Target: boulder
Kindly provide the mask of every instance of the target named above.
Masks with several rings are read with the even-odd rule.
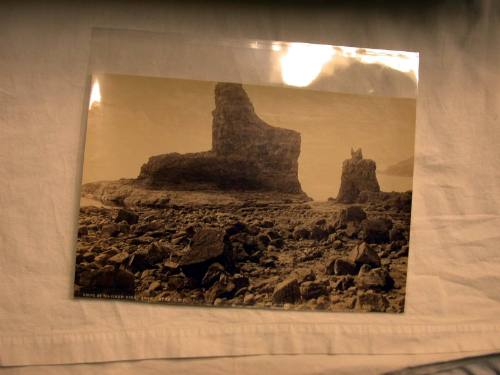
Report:
[[[377,218],[373,219],[367,219],[362,222],[363,236],[363,240],[369,243],[384,243],[389,242],[390,238],[390,231],[393,225],[392,221],[390,219],[382,218]]]
[[[128,266],[133,272],[142,271],[145,269],[154,267],[158,263],[163,263],[169,254],[169,250],[160,244],[155,242],[144,248],[138,250],[131,254],[128,258]]]
[[[300,291],[301,295],[304,300],[308,300],[314,298],[316,298],[320,296],[325,295],[328,293],[327,285],[324,284],[326,283],[315,281],[304,281],[300,286]]]
[[[157,280],[154,280],[149,286],[147,290],[148,293],[150,294],[150,293],[155,291],[159,289],[161,289],[161,282]]]
[[[114,223],[110,223],[108,224],[104,224],[102,227],[101,231],[104,236],[117,236],[119,233],[120,235],[120,227],[118,224]]]
[[[243,301],[243,304],[246,305],[251,305],[255,304],[256,300],[255,299],[255,295],[250,293],[249,294],[245,294]]]
[[[407,245],[403,245],[401,248],[401,249],[397,254],[398,257],[404,256],[408,256],[409,252],[409,246]]]
[[[181,266],[185,266],[202,263],[208,260],[216,258],[222,255],[224,251],[224,238],[225,232],[219,229],[207,228],[202,228],[193,236],[185,254],[180,259],[178,263]]]
[[[357,201],[359,194],[363,191],[379,192],[380,190],[376,175],[376,164],[373,160],[363,159],[361,148],[355,151],[351,149],[351,158],[344,161],[342,166],[341,185],[336,200],[342,203],[353,203]]]
[[[295,228],[292,235],[295,240],[308,239],[310,238],[311,234],[310,230],[304,227],[298,227],[296,228]]]
[[[274,227],[275,223],[271,220],[265,220],[261,223],[261,227],[266,228],[270,228]]]
[[[82,269],[77,263],[75,277],[75,284],[79,286],[79,287],[86,288],[91,287],[93,280],[96,271],[92,269],[85,269],[87,268]]]
[[[364,267],[362,267],[358,275],[356,282],[356,286],[360,289],[388,290],[392,288],[394,284],[394,281],[390,275],[388,271],[383,268],[368,269]]]
[[[296,278],[288,278],[275,286],[274,291],[272,295],[272,300],[273,304],[295,303],[299,301],[301,296],[300,290],[298,282]]]
[[[120,269],[116,269],[112,266],[108,266],[96,271],[91,284],[95,290],[105,293],[116,293],[131,294],[134,292],[135,284],[135,279],[133,274],[128,271]]]
[[[142,235],[147,233],[150,232],[156,231],[161,229],[164,228],[165,224],[163,220],[154,220],[149,222],[141,224],[135,225],[131,228],[133,228],[133,232],[137,235]]]
[[[335,263],[338,258],[337,257],[333,257],[329,259],[328,259],[326,263],[325,264],[325,273],[328,275],[334,275],[335,273],[334,269]]]
[[[405,239],[405,234],[403,229],[399,227],[393,227],[389,232],[389,239],[391,242],[398,241],[404,241]]]
[[[379,256],[376,251],[371,248],[367,243],[363,242],[352,249],[348,258],[359,267],[365,264],[375,267],[380,267],[381,261]]]
[[[236,292],[238,292],[240,289],[248,287],[250,281],[246,277],[239,275],[230,276],[228,275],[222,275],[218,281],[214,283],[210,289],[205,292],[205,300],[209,303],[214,303],[216,299],[221,298],[233,298]]]
[[[189,280],[184,276],[181,274],[177,274],[179,275],[173,275],[168,277],[167,280],[167,285],[170,290],[173,290],[177,291],[181,290],[189,284]]]
[[[221,275],[225,274],[224,273],[224,267],[219,263],[212,263],[208,268],[202,280],[202,284],[204,287],[208,287],[212,285],[217,281],[220,279]]]
[[[128,259],[129,255],[129,254],[125,252],[122,252],[115,255],[108,259],[108,262],[116,265],[120,265],[122,264]]]
[[[247,231],[247,224],[240,221],[235,221],[237,222],[232,223],[226,227],[226,234],[229,236],[233,236],[241,233]]]
[[[356,308],[363,311],[370,312],[385,312],[389,306],[389,302],[386,297],[376,293],[370,291],[358,294],[356,300]]]
[[[128,258],[128,268],[132,270],[133,272],[142,271],[147,268],[151,266],[153,266],[147,261],[148,253],[146,249],[140,249],[131,254]]]
[[[329,232],[326,230],[325,225],[314,225],[310,233],[310,238],[317,241],[321,241],[329,237]]]
[[[206,302],[212,304],[219,298],[232,298],[232,297],[236,291],[236,287],[234,283],[227,277],[223,277],[218,281],[209,289],[205,293],[205,298]]]
[[[215,88],[215,108],[213,112],[212,131],[212,147],[210,151],[186,154],[173,153],[153,156],[142,167],[137,182],[151,187],[187,190],[204,190],[208,189],[225,190],[252,190],[275,191],[305,195],[302,191],[298,178],[298,161],[301,139],[300,134],[293,130],[278,128],[271,126],[258,117],[248,95],[241,84],[231,83],[218,83]]]
[[[354,277],[350,275],[344,275],[346,276],[341,276],[335,281],[334,281],[332,286],[334,290],[339,291],[345,291],[351,287],[354,286]]]
[[[308,281],[312,281],[316,280],[316,276],[315,272],[311,269],[300,269],[293,272],[293,276],[297,278],[297,281],[301,284],[304,282]]]
[[[347,258],[340,258],[335,260],[334,267],[334,274],[337,275],[354,275],[358,272],[357,271],[356,263]]]
[[[129,225],[136,224],[137,224],[139,220],[139,216],[135,213],[129,210],[123,209],[124,208],[120,209],[119,210],[115,219],[115,223],[119,223],[123,221],[127,222]]]
[[[349,222],[346,227],[344,232],[347,237],[353,238],[357,237],[361,228],[361,226],[359,223],[355,222]]]
[[[249,278],[240,274],[235,274],[232,276],[232,280],[236,287],[236,291],[238,291],[249,286],[250,282]]]
[[[367,218],[366,212],[359,206],[355,205],[351,206],[345,208],[341,210],[337,220],[337,227],[344,227],[350,222],[359,223]]]

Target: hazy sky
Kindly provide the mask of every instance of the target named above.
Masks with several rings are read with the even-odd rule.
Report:
[[[377,169],[381,170],[413,156],[414,143],[416,99],[379,97],[315,91],[303,89],[244,85],[258,115],[272,126],[294,129],[301,133],[302,141],[299,162],[299,179],[305,192],[314,199],[323,200],[338,193],[343,159],[350,157],[350,147],[362,147],[364,157],[377,161]],[[93,105],[88,116],[83,183],[95,181],[137,177],[141,166],[152,155],[174,152],[184,153],[211,150],[211,112],[214,108],[214,82],[196,81],[116,75],[96,75],[100,86],[101,102]],[[402,191],[411,189],[412,178],[378,174],[379,182],[383,191]]]

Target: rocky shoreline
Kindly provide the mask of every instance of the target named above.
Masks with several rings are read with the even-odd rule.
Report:
[[[231,195],[212,192],[202,193],[161,191],[165,199],[151,203],[124,206],[108,207],[80,207],[74,296],[87,297],[124,298],[141,301],[196,305],[266,308],[299,310],[403,312],[404,308],[411,202],[411,193],[393,193],[363,194],[365,202],[351,205],[334,202],[311,202],[303,199],[277,198],[274,194],[252,193]],[[109,194],[93,197],[109,204]],[[99,193],[117,190],[117,181],[113,189],[100,187]],[[140,196],[141,192],[128,188],[129,196]],[[150,192],[147,196],[154,197],[156,192]]]

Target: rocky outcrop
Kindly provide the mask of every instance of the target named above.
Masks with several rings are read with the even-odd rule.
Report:
[[[355,151],[351,149],[351,159],[347,159],[343,163],[342,169],[341,184],[339,192],[337,196],[337,201],[343,203],[355,203],[360,193],[365,191],[370,192],[379,192],[380,188],[376,176],[376,164],[373,160],[363,159],[361,148]]]
[[[142,166],[138,180],[149,187],[185,190],[256,190],[303,194],[298,178],[298,161],[301,140],[299,132],[271,126],[258,117],[248,96],[241,84],[229,83],[218,83],[215,88],[215,108],[213,112],[212,135],[212,150],[205,152],[185,154],[171,153],[151,157],[147,163]]]

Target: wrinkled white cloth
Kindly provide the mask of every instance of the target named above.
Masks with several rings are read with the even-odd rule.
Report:
[[[163,374],[212,375],[227,374],[252,375],[272,373],[294,375],[310,374],[314,375],[325,374],[350,374],[377,375],[407,367],[461,358],[461,354],[453,353],[446,354],[404,355],[266,355],[253,356],[174,359],[127,361],[87,364],[14,367],[0,368],[0,374],[5,375],[25,375],[82,374],[97,373],[105,375],[138,374],[144,375]]]
[[[487,1],[467,6],[423,6],[414,11],[399,7],[396,12],[369,6],[364,10],[340,6],[307,7],[189,3],[103,3],[91,7],[80,4],[19,4],[4,2],[0,5],[0,358],[1,366],[84,363],[164,358],[304,354],[337,354],[343,361],[351,357],[355,369],[357,355],[391,356],[452,354],[458,356],[473,352],[491,352],[500,349],[500,252],[498,246],[500,219],[500,138],[499,115],[500,103],[498,6]],[[414,193],[406,307],[405,314],[322,313],[181,307],[114,301],[72,299],[78,194],[83,145],[82,116],[84,112],[91,27],[103,27],[181,32],[222,37],[302,41],[420,52],[420,72],[415,155]],[[232,362],[227,359],[212,364],[231,372]],[[101,367],[111,374],[125,364],[106,364]]]

